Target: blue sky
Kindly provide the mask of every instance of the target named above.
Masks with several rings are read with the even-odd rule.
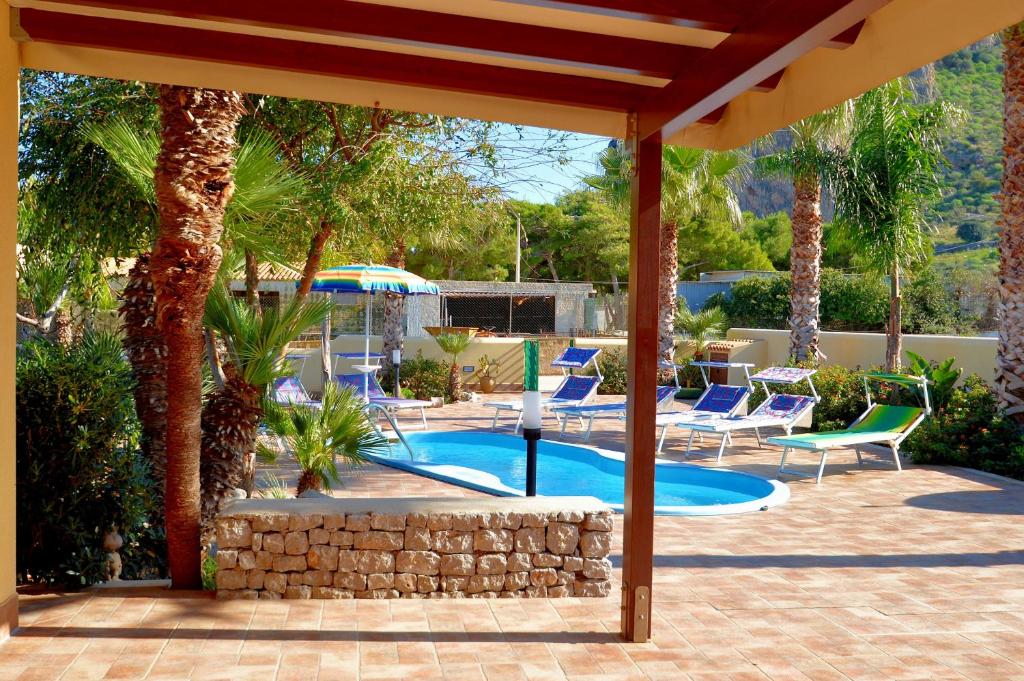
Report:
[[[499,144],[505,161],[506,171],[497,181],[510,198],[542,203],[553,201],[558,195],[581,186],[583,177],[597,172],[597,157],[608,146],[609,138],[571,133],[565,133],[538,128],[518,128],[511,126],[500,126],[498,133]]]

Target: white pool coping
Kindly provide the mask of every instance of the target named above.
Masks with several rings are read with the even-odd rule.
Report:
[[[782,482],[740,471],[715,469],[655,457],[655,466],[678,467],[715,471],[722,474],[743,476],[766,482],[772,487],[772,491],[764,497],[746,502],[695,506],[669,505],[655,505],[655,515],[699,516],[729,515],[764,511],[783,504],[790,498],[789,486]],[[448,464],[419,464],[371,455],[367,458],[375,463],[497,496],[508,497],[523,497],[525,493],[505,485],[493,474],[471,468]],[[586,445],[550,440],[543,440],[552,444],[579,449],[619,462],[625,462],[625,453]],[[624,512],[622,504],[602,502],[617,513]],[[453,431],[430,431],[431,434],[474,432],[457,430]],[[487,436],[495,433],[481,432],[476,434]]]

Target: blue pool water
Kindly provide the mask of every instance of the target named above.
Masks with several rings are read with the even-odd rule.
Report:
[[[412,432],[406,436],[414,452],[412,459],[400,443],[393,443],[389,455],[370,457],[376,462],[497,495],[521,495],[525,487],[525,442],[521,437],[506,434],[466,431],[442,432]],[[784,503],[789,497],[788,487],[782,483],[743,473],[660,460],[656,465],[655,504],[659,514],[708,515],[754,511]],[[596,497],[621,511],[624,495],[624,454],[590,447],[543,440],[538,443],[537,489],[540,495],[583,495]]]

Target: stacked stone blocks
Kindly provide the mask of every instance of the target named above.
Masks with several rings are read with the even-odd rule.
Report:
[[[432,598],[601,597],[610,594],[612,518],[608,510],[541,512],[427,513],[369,513],[247,512],[239,509],[217,519],[217,597],[256,599]]]

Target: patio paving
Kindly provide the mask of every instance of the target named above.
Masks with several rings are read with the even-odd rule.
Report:
[[[708,681],[875,679],[928,680],[1024,680],[1024,485],[960,469],[913,467],[895,473],[890,463],[858,469],[852,451],[834,456],[822,484],[789,479],[793,497],[783,506],[764,513],[732,516],[656,519],[653,638],[648,644],[625,644],[618,639],[620,598],[543,600],[371,601],[217,601],[204,594],[143,590],[94,590],[79,594],[21,597],[21,630],[0,647],[0,679],[203,679],[514,680],[519,679],[593,681],[648,679]],[[374,465],[348,477],[339,495],[475,495],[470,491]],[[780,453],[741,436],[724,460],[722,467],[773,475]],[[469,403],[428,411],[432,428],[489,428],[490,411]],[[608,418],[595,423],[595,444],[621,450],[623,423]],[[682,431],[676,431],[669,448],[679,452]],[[618,581],[619,544],[613,554]]]

